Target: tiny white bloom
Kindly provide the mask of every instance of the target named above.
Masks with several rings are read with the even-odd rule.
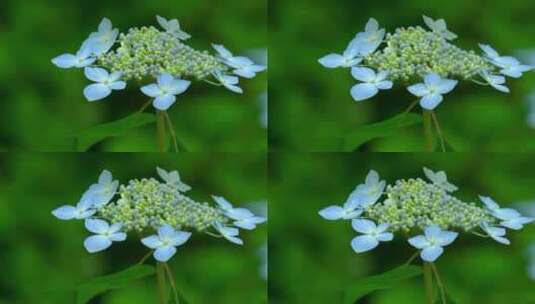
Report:
[[[115,223],[110,226],[106,221],[98,219],[86,219],[85,224],[87,230],[96,234],[85,239],[84,244],[85,248],[89,253],[93,253],[105,250],[111,246],[113,242],[124,241],[126,238],[126,233],[120,231],[122,227],[122,223]]]
[[[213,199],[226,216],[231,219],[234,220],[233,224],[238,227],[249,230],[256,228],[256,225],[265,222],[267,218],[256,216],[249,210],[245,208],[234,208],[232,204],[227,200],[223,197],[219,196],[212,196]]]
[[[174,104],[176,100],[176,96],[186,91],[189,87],[192,82],[175,78],[171,75],[167,73],[164,73],[157,77],[157,83],[150,84],[142,87],[141,90],[144,94],[150,97],[155,98],[152,103],[154,107],[158,110],[164,111]]]
[[[319,211],[319,215],[328,220],[338,220],[342,219],[345,220],[349,220],[357,218],[363,213],[363,209],[360,206],[360,197],[354,190],[348,197],[342,207],[335,205],[329,206]]]
[[[490,63],[500,68],[501,68],[500,73],[509,77],[518,78],[522,76],[524,72],[530,71],[534,69],[535,67],[528,65],[521,64],[519,60],[513,57],[509,56],[502,56],[493,48],[487,44],[479,44],[480,48],[485,52],[486,57]]]
[[[433,171],[429,169],[424,167],[423,170],[425,175],[433,184],[437,185],[442,188],[448,192],[453,192],[458,190],[458,187],[448,182],[446,173],[443,171],[433,172]]]
[[[420,106],[425,109],[432,110],[436,108],[443,100],[443,94],[446,94],[450,92],[454,89],[458,82],[457,80],[443,79],[437,73],[432,73],[424,76],[424,83],[416,84],[408,87],[408,91],[412,94],[418,97],[422,97],[420,101]]]
[[[76,206],[72,206],[68,205],[62,206],[52,211],[52,214],[57,218],[61,220],[84,219],[92,216],[96,213],[96,209],[94,209],[94,205],[92,193],[87,192],[82,195],[80,200]]]
[[[178,171],[172,171],[168,172],[165,170],[158,167],[156,169],[159,176],[168,184],[175,186],[179,191],[184,192],[191,190],[190,186],[182,182],[179,174]]]
[[[423,18],[426,25],[434,32],[435,32],[447,40],[453,40],[457,38],[458,36],[447,29],[447,25],[444,19],[433,20],[433,19],[424,15]]]
[[[231,227],[227,227],[223,225],[219,222],[215,222],[213,225],[216,230],[221,234],[221,236],[231,242],[239,245],[243,245],[243,241],[239,237],[239,230],[236,228]]]
[[[239,82],[239,78],[235,76],[226,75],[221,72],[222,71],[216,70],[218,71],[213,72],[213,76],[226,88],[236,93],[242,94],[243,93],[243,89],[238,86]]]
[[[119,180],[113,180],[112,174],[107,170],[103,170],[98,179],[98,183],[96,183],[90,186],[88,192],[93,196],[94,206],[97,209],[109,203],[116,193],[119,186]]]
[[[390,74],[386,71],[380,71],[377,73],[373,70],[369,68],[363,67],[353,67],[351,71],[352,76],[356,79],[363,82],[356,85],[352,87],[351,92],[352,97],[357,101],[361,101],[372,97],[376,95],[380,90],[384,90],[391,89],[393,85],[392,81],[387,80],[388,74]]]
[[[365,27],[365,31],[357,34],[355,38],[355,43],[358,47],[359,53],[362,56],[366,56],[374,52],[379,46],[383,41],[385,34],[385,29],[379,29],[379,25],[376,19],[370,18]]]
[[[234,68],[233,73],[241,77],[248,78],[252,78],[256,76],[256,73],[266,70],[265,66],[255,64],[251,61],[250,63],[243,64],[237,63],[239,64],[233,64],[230,66]]]
[[[98,30],[99,31],[91,33],[88,39],[83,43],[91,46],[93,54],[98,56],[103,54],[109,51],[113,46],[119,34],[119,30],[113,28],[112,23],[108,18],[103,18],[99,25]]]
[[[393,238],[393,234],[390,232],[386,232],[389,226],[388,224],[380,224],[377,226],[373,221],[365,219],[353,219],[352,222],[352,226],[354,230],[363,234],[354,238],[351,242],[351,246],[355,252],[360,253],[368,251],[373,249],[379,245],[379,242],[391,241]]]
[[[484,203],[486,207],[490,212],[491,215],[500,220],[501,220],[500,225],[507,228],[515,230],[519,230],[523,228],[523,225],[533,222],[535,218],[527,217],[522,216],[517,210],[510,208],[501,208],[493,199],[489,197],[479,196],[480,200]]]
[[[84,90],[84,95],[88,101],[93,101],[100,100],[110,95],[113,90],[123,90],[126,86],[126,82],[119,80],[122,75],[122,72],[114,72],[110,74],[105,69],[99,68],[86,67],[84,71],[85,76],[96,83],[87,86]]]
[[[504,228],[491,226],[487,223],[482,223],[481,227],[487,234],[490,237],[496,241],[503,244],[508,245],[510,244],[510,242],[506,237],[505,239],[506,231]]]
[[[255,77],[257,73],[265,70],[267,68],[264,66],[255,64],[250,58],[242,56],[235,56],[226,48],[222,45],[216,44],[212,44],[213,48],[218,52],[218,56],[221,61],[226,65],[233,68],[233,73],[241,77],[247,78],[251,78]],[[224,85],[224,83],[228,83],[231,85],[237,84],[237,82],[233,83],[234,81],[230,79],[223,81],[216,76],[220,82]],[[234,89],[228,88],[236,92]]]
[[[484,52],[486,57],[491,61],[495,60],[496,58],[500,57],[499,53],[493,48],[490,45],[486,44],[479,44],[480,47],[483,51]]]
[[[374,170],[370,170],[366,177],[364,184],[358,185],[354,191],[354,196],[355,196],[360,208],[366,209],[376,203],[382,195],[384,190],[386,186],[386,181],[380,179],[378,173]]]
[[[498,75],[493,75],[488,72],[489,71],[485,71],[481,73],[481,75],[486,82],[490,85],[501,92],[508,93],[510,92],[509,88],[504,85],[506,81],[504,76]]]
[[[52,63],[56,65],[57,67],[65,69],[76,67],[77,68],[81,68],[86,67],[92,65],[96,61],[96,57],[92,57],[92,50],[90,46],[84,44],[80,49],[75,55],[71,54],[64,54],[59,56],[52,59]]]
[[[420,256],[424,261],[429,262],[433,262],[444,252],[443,247],[448,245],[452,243],[457,237],[458,233],[449,231],[441,230],[440,226],[434,225],[426,227],[423,235],[419,235],[411,238],[407,241],[414,247],[421,250]]]
[[[156,17],[158,22],[162,28],[166,30],[168,33],[172,34],[177,38],[181,40],[186,40],[192,37],[181,29],[179,21],[176,19],[168,20],[162,17],[157,15]]]
[[[146,246],[151,249],[155,250],[153,256],[157,261],[162,262],[167,262],[177,251],[176,247],[182,245],[190,238],[191,234],[190,232],[186,232],[175,229],[169,225],[162,225],[158,230],[158,234],[149,236],[142,239],[141,242]]]
[[[256,228],[256,225],[266,222],[267,219],[263,217],[258,216],[240,217],[233,217],[229,216],[230,218],[235,220],[233,223],[233,225],[239,228],[248,230],[252,230]]]
[[[345,50],[342,54],[331,53],[323,57],[318,60],[320,64],[327,68],[337,68],[341,67],[345,68],[352,67],[362,62],[363,58],[359,54],[359,48],[356,40],[354,38],[348,45]]]

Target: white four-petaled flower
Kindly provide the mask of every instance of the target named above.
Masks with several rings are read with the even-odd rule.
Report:
[[[91,47],[93,54],[98,56],[107,52],[112,48],[119,34],[119,30],[113,28],[112,23],[108,18],[103,18],[100,24],[99,23],[98,31],[91,33],[88,39],[83,43],[88,45]]]
[[[79,51],[75,55],[71,54],[64,54],[59,56],[52,59],[52,63],[56,65],[57,67],[65,69],[76,67],[77,68],[81,68],[86,67],[92,65],[96,61],[96,57],[93,56],[91,46],[87,44],[83,44]]]
[[[378,173],[374,170],[370,170],[366,177],[364,184],[358,185],[354,191],[354,194],[361,208],[365,209],[375,204],[382,195],[384,190],[386,186],[386,181],[380,179]]]
[[[237,227],[244,229],[249,230],[255,229],[257,224],[260,224],[266,221],[266,218],[257,216],[249,210],[245,208],[234,208],[230,202],[223,197],[219,196],[212,196],[212,197],[224,214],[226,216],[234,221],[233,224]]]
[[[66,205],[60,207],[52,211],[52,214],[57,218],[61,220],[84,219],[92,216],[96,213],[96,209],[94,207],[94,203],[92,194],[89,190],[82,195],[80,200],[76,206]]]
[[[320,64],[327,68],[336,68],[341,67],[345,68],[352,67],[360,63],[363,59],[359,53],[359,48],[355,39],[353,39],[348,45],[342,54],[331,53],[323,57],[318,60]]]
[[[107,170],[103,170],[98,179],[98,183],[96,183],[90,186],[88,192],[93,196],[94,206],[97,209],[109,203],[116,193],[119,185],[119,180],[113,180],[112,174]]]
[[[453,40],[457,38],[457,35],[453,33],[447,29],[447,25],[444,19],[433,20],[433,19],[424,15],[423,17],[424,21],[425,24],[434,32],[438,34],[447,40]]]
[[[164,111],[174,104],[176,100],[176,96],[186,91],[192,82],[175,78],[171,75],[167,73],[163,73],[157,77],[157,83],[150,84],[142,87],[141,90],[144,94],[150,97],[155,98],[152,104],[158,110]]]
[[[158,167],[156,169],[159,176],[168,184],[175,186],[179,191],[184,192],[191,190],[191,186],[188,185],[182,182],[179,174],[178,171],[172,171],[168,172],[165,170]]]
[[[157,15],[156,17],[158,22],[162,28],[166,30],[168,33],[172,34],[177,38],[181,40],[186,40],[192,37],[181,29],[179,21],[177,19],[167,20],[167,19]]]
[[[247,78],[251,78],[255,77],[257,73],[265,70],[267,68],[264,66],[255,64],[250,58],[243,56],[235,56],[226,48],[222,45],[218,44],[212,44],[213,48],[218,52],[218,56],[222,62],[233,69],[233,73],[241,77]],[[230,84],[233,85],[237,84],[237,82],[232,84],[230,80]],[[224,83],[220,80],[223,85]]]
[[[505,77],[500,75],[493,75],[488,72],[489,71],[485,71],[481,73],[482,78],[490,85],[494,88],[500,91],[505,93],[509,93],[510,92],[509,88],[504,85],[506,81]]]
[[[86,219],[85,224],[87,230],[96,234],[85,239],[84,245],[88,252],[93,253],[105,250],[111,246],[113,242],[123,241],[126,239],[126,235],[124,232],[120,232],[122,225],[121,223],[115,223],[110,226],[106,221],[98,219]]]
[[[420,256],[424,261],[429,262],[433,262],[444,252],[443,247],[448,245],[452,243],[457,237],[459,233],[448,231],[442,230],[438,225],[432,225],[425,228],[424,235],[419,235],[411,238],[407,241],[414,247],[421,250]]]
[[[434,172],[433,171],[429,169],[424,167],[423,169],[424,173],[429,180],[434,184],[439,186],[448,192],[453,192],[458,190],[458,187],[448,182],[446,173],[444,171],[440,171]]]
[[[506,229],[499,227],[490,226],[490,225],[486,223],[482,223],[481,227],[487,234],[490,237],[496,241],[503,244],[508,245],[510,244],[510,241],[506,238],[505,237],[506,233]]]
[[[369,68],[361,67],[353,67],[351,71],[352,76],[356,79],[363,82],[356,85],[352,87],[351,92],[352,97],[357,101],[361,101],[372,97],[376,95],[380,90],[384,90],[391,89],[393,85],[392,81],[387,80],[388,74],[390,74],[386,71],[380,71],[377,73],[373,70]]]
[[[480,200],[485,204],[486,208],[490,211],[491,215],[500,220],[500,225],[507,228],[515,230],[519,230],[523,228],[523,225],[533,222],[535,218],[527,217],[522,216],[517,210],[510,208],[501,208],[494,200],[489,197],[479,196]]]
[[[341,206],[333,205],[325,208],[319,211],[319,215],[328,220],[338,220],[342,219],[345,220],[349,220],[357,218],[363,213],[363,209],[361,208],[360,203],[359,196],[353,191],[348,197],[345,203]]]
[[[143,238],[141,241],[143,244],[151,249],[155,250],[153,255],[156,260],[160,262],[167,262],[177,251],[176,247],[182,245],[190,238],[191,234],[190,232],[187,232],[176,230],[169,225],[162,225],[158,230],[158,234]]]
[[[534,67],[529,65],[524,65],[517,59],[511,56],[502,56],[493,48],[487,44],[479,44],[480,48],[484,51],[487,58],[490,63],[500,68],[501,68],[500,73],[509,77],[518,78],[522,76],[524,72],[530,71],[534,69]]]
[[[374,52],[379,46],[383,41],[385,34],[385,29],[379,29],[379,25],[376,19],[370,18],[365,27],[365,31],[357,34],[355,38],[355,43],[358,48],[359,54],[364,57]]]
[[[457,80],[443,79],[437,73],[432,73],[424,76],[424,83],[416,84],[408,87],[408,91],[412,94],[418,97],[421,97],[420,104],[421,107],[428,110],[433,110],[444,100],[442,95],[450,92],[454,89],[458,82]]]
[[[352,222],[352,226],[354,230],[363,234],[354,238],[351,242],[351,246],[355,252],[360,253],[368,251],[373,249],[379,245],[379,242],[391,241],[393,238],[393,234],[390,232],[386,232],[389,226],[388,224],[382,224],[376,225],[373,221],[365,219],[354,219]]]
[[[223,237],[234,244],[243,245],[243,240],[242,240],[238,237],[239,235],[239,229],[233,227],[229,227],[225,226],[219,222],[215,222],[213,225],[214,227],[221,235]]]
[[[239,82],[239,78],[235,76],[227,75],[223,74],[221,71],[217,70],[217,71],[213,72],[213,76],[226,88],[233,92],[241,94],[243,93],[243,89],[238,86]]]
[[[118,80],[122,77],[122,72],[114,72],[110,74],[105,69],[99,68],[86,67],[84,71],[86,77],[96,83],[87,86],[84,90],[84,95],[88,101],[93,101],[100,100],[110,95],[113,90],[123,90],[126,86],[126,82]]]

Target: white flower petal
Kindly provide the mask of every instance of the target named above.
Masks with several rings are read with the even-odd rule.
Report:
[[[342,207],[338,206],[329,206],[319,211],[319,215],[328,220],[337,220],[342,219],[345,213],[344,209]]]
[[[422,249],[429,246],[430,244],[430,243],[426,237],[422,235],[418,235],[409,239],[408,240],[409,243],[414,247],[418,249]]]
[[[170,108],[170,106],[174,104],[176,100],[176,96],[169,94],[165,94],[167,95],[162,95],[155,98],[153,102],[153,106],[157,109],[163,111],[164,111]]]
[[[84,246],[89,253],[93,253],[97,252],[102,251],[108,248],[112,245],[112,241],[108,238],[104,236],[100,235],[95,235],[89,237],[85,239],[84,244]]]
[[[325,56],[319,59],[318,62],[322,65],[327,68],[337,68],[343,66],[345,59],[342,55],[333,53]]]
[[[440,246],[446,246],[450,244],[457,238],[458,234],[459,233],[448,231],[442,231],[438,239]]]
[[[375,71],[369,68],[363,67],[352,67],[351,72],[352,76],[356,79],[363,82],[372,82],[376,80],[376,75]]]
[[[443,248],[439,246],[432,246],[424,248],[421,252],[420,255],[422,259],[423,260],[427,262],[434,262],[443,252]]]
[[[391,89],[393,86],[393,82],[391,81],[382,81],[375,84],[378,89],[385,90]]]
[[[375,223],[373,221],[365,219],[356,219],[352,220],[352,226],[355,231],[365,234],[369,234],[375,232],[375,231],[377,227]]]
[[[180,79],[176,79],[172,82],[171,86],[172,86],[171,94],[176,95],[180,94],[186,91],[189,87],[191,83],[192,82]]]
[[[64,69],[71,68],[77,65],[78,64],[78,60],[75,55],[69,54],[63,54],[52,59],[52,63],[58,67]]]
[[[125,235],[127,234],[122,232],[120,233],[114,233],[109,236],[109,239],[112,241],[122,241],[126,240],[127,235]]]
[[[156,260],[160,262],[167,262],[176,252],[177,251],[175,247],[171,246],[166,246],[164,247],[160,247],[156,249],[153,255]]]
[[[105,69],[99,68],[86,67],[84,70],[84,73],[87,78],[95,82],[99,82],[99,83],[107,81],[109,78],[109,73]]]
[[[385,232],[387,233],[381,233],[376,236],[376,239],[383,242],[388,241],[394,240],[393,239],[393,234],[389,232]]]
[[[98,234],[104,234],[108,232],[110,228],[109,224],[105,221],[100,219],[86,219],[85,224],[86,229],[91,232]]]
[[[372,84],[365,83],[361,83],[356,85],[352,87],[351,92],[350,90],[351,95],[355,101],[360,101],[368,99],[374,96],[378,93],[378,90],[376,86]]]
[[[122,81],[117,81],[109,84],[109,88],[113,90],[122,90],[126,88],[126,82]]]
[[[443,100],[443,96],[438,94],[431,94],[423,97],[420,101],[420,106],[425,109],[428,110],[434,110]]]
[[[151,235],[153,236],[146,237],[141,240],[142,243],[147,247],[151,249],[155,249],[163,245],[160,239],[157,235]]]
[[[429,73],[431,74],[427,74],[424,78],[424,82],[427,86],[436,85],[438,86],[440,83],[442,79],[437,73]]]
[[[441,228],[437,225],[431,225],[427,227],[426,227],[424,231],[426,237],[429,238],[440,238],[442,232]]]
[[[190,232],[178,231],[170,238],[171,245],[174,246],[179,246],[183,244],[191,237],[191,233]]]
[[[172,227],[169,225],[162,225],[158,230],[158,236],[162,239],[170,239],[174,237],[176,233],[176,230]]]
[[[95,83],[97,84],[93,84],[86,86],[83,92],[84,95],[88,101],[95,101],[103,99],[111,94],[111,89],[107,86],[103,84],[99,83]]]
[[[438,87],[439,93],[442,94],[446,94],[450,92],[455,88],[458,83],[458,81],[457,80],[443,79],[442,79],[439,84]]]
[[[157,78],[158,85],[162,87],[166,87],[171,86],[173,81],[175,80],[173,76],[167,73],[166,73],[159,75]]]
[[[214,196],[212,195],[213,200],[217,203],[222,210],[229,210],[233,208],[232,204],[225,199],[224,197],[218,196]]]
[[[374,238],[374,237],[367,235],[356,236],[351,242],[351,245],[354,251],[358,253],[360,253],[368,251],[373,249],[378,246],[379,242],[379,241]]]
[[[162,92],[160,88],[157,84],[148,84],[150,85],[143,86],[141,89],[142,92],[146,95],[150,97],[154,98],[162,94]]]
[[[420,83],[418,84],[412,85],[408,87],[407,88],[410,93],[418,97],[422,97],[428,94],[429,94],[429,90],[427,86],[424,84]]]
[[[52,214],[57,218],[61,220],[70,220],[75,218],[76,212],[76,208],[72,206],[66,205],[61,207],[60,207],[52,211]]]

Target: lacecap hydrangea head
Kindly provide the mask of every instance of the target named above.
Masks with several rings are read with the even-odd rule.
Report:
[[[525,72],[532,70],[533,66],[523,64],[514,57],[501,55],[490,46],[485,44],[479,44],[484,54],[478,54],[472,50],[464,50],[454,45],[451,41],[456,39],[457,35],[448,30],[446,23],[443,19],[434,20],[424,15],[424,22],[428,29],[419,26],[403,27],[397,29],[392,33],[386,33],[384,29],[380,29],[379,24],[375,19],[371,18],[366,25],[365,30],[356,34],[342,54],[332,53],[319,59],[320,64],[328,68],[351,68],[351,74],[359,83],[352,87],[350,93],[356,101],[366,100],[374,96],[381,90],[387,90],[393,87],[394,82],[405,84],[414,84],[407,87],[408,91],[419,99],[421,107],[427,110],[434,110],[443,100],[443,96],[453,90],[460,81],[471,81],[485,85],[489,85],[507,94],[509,90],[505,85],[505,76],[519,78]]]
[[[183,31],[177,19],[168,20],[157,15],[157,20],[162,30],[152,26],[134,27],[123,33],[114,28],[110,20],[105,17],[101,22],[97,31],[90,34],[76,54],[64,54],[54,58],[52,62],[60,68],[84,68],[85,76],[94,83],[84,88],[84,95],[88,101],[100,100],[110,95],[112,91],[125,89],[128,82],[134,83],[156,81],[151,84],[143,86],[141,90],[144,94],[154,99],[153,106],[158,110],[167,110],[176,100],[176,96],[186,91],[193,80],[223,86],[236,93],[244,92],[239,86],[239,77],[252,78],[259,72],[263,71],[267,68],[254,63],[251,59],[241,56],[235,56],[222,45],[213,45],[218,55],[213,55],[206,51],[199,51],[186,44],[185,40],[192,36]],[[217,83],[210,81],[210,78],[216,79]]]
[[[407,236],[409,244],[421,251],[420,256],[424,261],[433,262],[443,253],[443,248],[453,242],[461,232],[477,235],[485,235],[503,244],[509,245],[509,240],[505,237],[506,229],[519,230],[526,224],[533,222],[534,218],[522,216],[518,211],[510,208],[502,208],[489,197],[480,196],[481,204],[463,201],[452,194],[459,189],[454,185],[449,183],[445,172],[441,171],[437,172],[424,168],[424,173],[428,181],[419,178],[407,179],[401,179],[390,185],[380,179],[378,173],[372,170],[366,178],[365,183],[359,185],[352,191],[343,205],[335,205],[329,206],[319,211],[320,216],[328,220],[350,220],[354,230],[361,234],[351,241],[352,248],[358,253],[372,250],[382,242],[391,241],[395,234]]]
[[[232,204],[222,197],[214,196],[215,205],[204,202],[198,202],[187,196],[187,192],[192,188],[181,181],[178,171],[169,172],[157,167],[157,172],[161,180],[150,178],[134,179],[125,184],[121,184],[113,178],[111,173],[106,170],[102,172],[97,183],[91,185],[84,193],[78,203],[74,205],[65,205],[51,211],[55,217],[62,220],[84,220],[86,229],[95,234],[85,239],[84,246],[91,253],[104,250],[111,246],[113,242],[124,241],[129,233],[145,236],[140,240],[143,244],[153,250],[155,259],[161,262],[167,261],[174,255],[177,247],[185,243],[193,233],[204,233],[218,237],[222,237],[236,244],[242,245],[243,241],[239,236],[239,229],[254,230],[258,224],[265,222],[266,218],[257,216],[247,209],[243,208],[235,208]]]

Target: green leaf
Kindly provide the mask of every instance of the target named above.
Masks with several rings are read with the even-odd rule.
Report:
[[[80,132],[76,138],[77,144],[77,150],[82,152],[88,150],[93,145],[107,138],[122,136],[132,129],[136,128],[155,122],[155,115],[147,113],[136,113],[125,118],[112,122],[98,125]]]
[[[395,287],[400,282],[418,276],[422,274],[421,268],[416,266],[404,265],[381,274],[364,278],[353,283],[344,291],[344,303],[348,304],[352,304],[361,298],[375,291],[389,289]]]
[[[86,304],[94,297],[107,291],[126,287],[132,282],[155,274],[155,267],[148,265],[137,265],[117,273],[96,278],[86,283],[81,284],[77,289],[77,293],[76,304]]]
[[[344,142],[344,149],[348,151],[352,151],[358,148],[362,145],[371,140],[378,138],[393,136],[403,128],[422,123],[421,115],[410,113],[403,113],[384,121],[362,126],[346,135]]]

